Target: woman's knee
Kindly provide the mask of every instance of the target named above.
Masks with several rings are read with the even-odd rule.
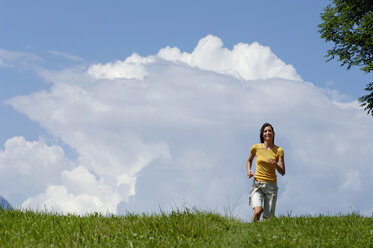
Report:
[[[261,207],[254,207],[254,214],[262,214],[263,212],[263,208]]]

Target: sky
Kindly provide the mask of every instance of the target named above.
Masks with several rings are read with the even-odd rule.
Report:
[[[275,143],[284,149],[287,174],[278,177],[279,193],[276,215],[304,215],[333,214],[357,212],[371,216],[373,212],[369,191],[373,186],[371,160],[373,133],[373,118],[365,113],[357,101],[372,78],[355,67],[348,71],[335,61],[326,62],[325,54],[332,46],[321,39],[316,26],[321,23],[320,14],[329,1],[127,1],[68,1],[3,1],[0,11],[0,114],[3,120],[0,125],[0,194],[15,207],[80,214],[96,212],[120,214],[131,212],[154,212],[182,209],[186,207],[212,211],[246,220],[251,219],[252,211],[248,205],[248,195],[252,182],[246,175],[246,162],[252,145],[259,142],[259,129],[264,122],[271,122],[276,132]]]

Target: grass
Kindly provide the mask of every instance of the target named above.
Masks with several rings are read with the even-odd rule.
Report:
[[[256,223],[243,222],[233,218],[225,217],[214,213],[188,209],[183,211],[177,211],[166,214],[150,215],[127,214],[126,216],[104,216],[97,214],[81,217],[74,215],[64,215],[48,213],[37,213],[30,211],[0,211],[0,247],[373,247],[373,217],[365,217],[355,214],[340,216],[317,216],[287,217],[283,216]]]

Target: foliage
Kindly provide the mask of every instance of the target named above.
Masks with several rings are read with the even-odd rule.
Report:
[[[336,58],[341,62],[341,66],[347,65],[347,69],[350,69],[352,65],[361,67],[360,69],[367,73],[371,72],[373,69],[373,0],[332,0],[334,5],[330,4],[326,7],[321,15],[322,23],[318,25],[321,37],[327,41],[334,42],[334,46],[332,49],[328,50],[327,57],[329,57],[328,61]],[[373,98],[372,83],[370,83],[365,90],[372,93],[359,98],[361,105],[373,115]]]
[[[363,109],[368,110],[368,115],[370,111],[373,116],[373,82],[371,83],[369,83],[365,89],[366,91],[371,92],[370,94],[360,97],[359,100],[362,104],[360,105],[366,107]]]
[[[195,210],[173,211],[167,214],[163,213],[158,215],[130,214],[123,216],[105,216],[98,214],[84,216],[51,214],[52,213],[37,213],[29,211],[0,211],[0,247],[6,247],[373,247],[373,217],[364,217],[354,214],[343,216],[327,216],[279,217],[256,223],[250,223],[208,212],[203,212]]]

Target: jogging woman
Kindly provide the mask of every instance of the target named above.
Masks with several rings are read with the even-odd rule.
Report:
[[[270,123],[264,123],[260,130],[260,139],[261,143],[253,145],[251,148],[249,157],[247,163],[247,174],[249,178],[254,177],[254,181],[250,193],[249,202],[252,206],[254,211],[252,221],[258,221],[263,213],[263,218],[269,218],[275,216],[275,211],[278,191],[276,171],[283,176],[285,175],[285,170],[284,153],[282,148],[274,144],[275,131]],[[256,157],[256,168],[255,175],[252,169],[252,164],[255,157]]]

